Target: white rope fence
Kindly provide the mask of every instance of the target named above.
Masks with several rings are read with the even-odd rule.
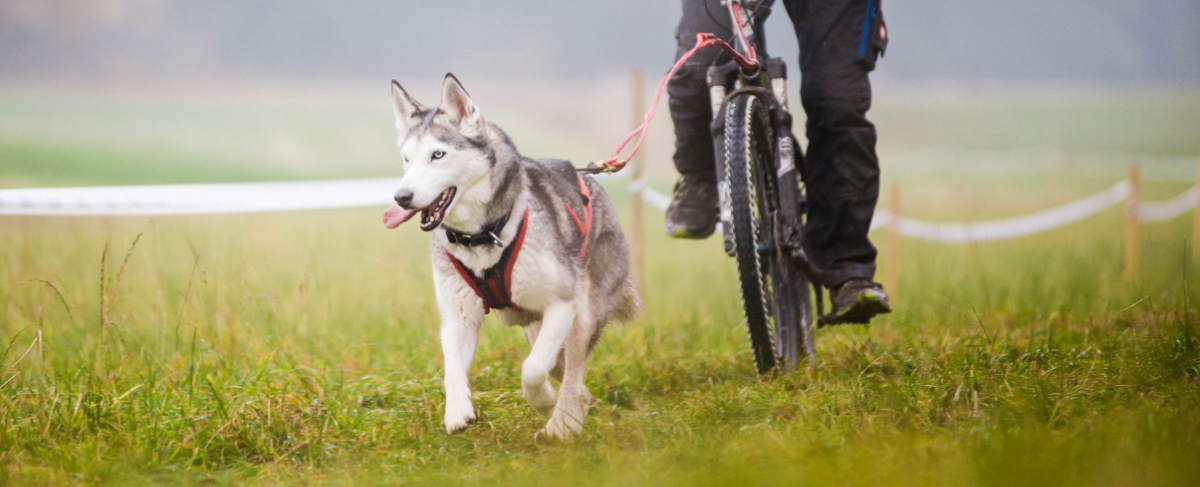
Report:
[[[389,206],[399,178],[378,179],[252,183],[161,185],[22,189],[0,190],[0,215],[51,216],[131,216],[215,214]],[[1193,186],[1177,196],[1161,202],[1141,202],[1138,197],[1138,171],[1132,167],[1128,176],[1103,192],[1059,206],[1020,217],[965,223],[928,222],[897,216],[900,193],[893,187],[889,208],[876,210],[870,230],[887,228],[884,263],[885,287],[895,294],[898,284],[899,236],[951,245],[1002,240],[1050,231],[1095,215],[1125,202],[1125,280],[1135,279],[1138,267],[1138,223],[1170,220],[1194,209],[1193,241],[1200,239],[1200,186]],[[641,211],[639,200],[665,212],[671,198],[648,187],[646,178],[640,177],[628,183],[628,189],[633,195],[635,224]],[[631,235],[631,244],[639,256],[644,251],[641,233],[635,230]],[[1194,249],[1193,256],[1200,259],[1200,249]]]
[[[238,213],[380,206],[388,205],[400,179],[383,179],[217,184],[196,184],[23,189],[0,190],[0,215],[87,216],[172,215]],[[888,209],[877,210],[870,230],[895,226],[894,230],[905,237],[944,243],[982,242],[1007,239],[1039,233],[1064,226],[1104,211],[1126,200],[1130,194],[1130,181],[1124,179],[1101,193],[1053,208],[1020,217],[968,223],[942,223],[895,217]],[[1139,221],[1152,222],[1170,220],[1196,207],[1200,202],[1200,188],[1194,186],[1176,197],[1160,202],[1138,202],[1137,215]],[[643,201],[664,212],[670,200],[668,196],[647,187],[645,178],[631,182],[627,187],[631,193],[641,192]]]
[[[1129,196],[1130,186],[1128,180],[1123,180],[1104,192],[1050,209],[1020,217],[963,224],[943,223],[934,223],[904,218],[895,218],[889,210],[877,211],[871,226],[872,230],[893,225],[898,233],[904,236],[923,240],[947,243],[962,243],[1001,240],[1034,234],[1061,227],[1099,213],[1123,201]]]
[[[27,189],[0,190],[0,215],[88,216],[170,215],[237,213],[379,206],[390,205],[400,178],[345,180],[250,183],[160,185]]]
[[[1169,200],[1155,203],[1138,203],[1138,220],[1150,222],[1170,220],[1200,205],[1200,188],[1193,186],[1183,193]]]
[[[1024,216],[1004,219],[969,223],[939,223],[896,217],[887,209],[877,209],[870,227],[870,231],[893,226],[899,234],[910,238],[945,243],[962,243],[992,241],[1014,238],[1039,233],[1064,226],[1104,211],[1126,200],[1130,194],[1130,184],[1128,180],[1123,180],[1101,193],[1053,208]],[[1194,186],[1174,198],[1161,202],[1139,202],[1137,207],[1138,221],[1155,222],[1173,219],[1200,205],[1200,188]],[[643,200],[664,212],[671,198],[634,181],[629,186],[630,192],[643,191]]]

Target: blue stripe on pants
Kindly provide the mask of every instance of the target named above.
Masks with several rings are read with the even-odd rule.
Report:
[[[869,39],[869,33],[871,22],[875,16],[874,0],[868,0],[867,10],[864,16],[864,23],[858,56],[864,56],[866,53],[867,44]]]

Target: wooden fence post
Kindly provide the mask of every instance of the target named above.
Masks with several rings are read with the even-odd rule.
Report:
[[[1191,242],[1193,258],[1196,259],[1200,259],[1200,247],[1198,247],[1198,243],[1200,243],[1200,204],[1197,204],[1193,209],[1193,225],[1192,242]],[[1196,187],[1200,189],[1200,155],[1198,155],[1197,162]]]
[[[892,218],[887,227],[885,251],[887,269],[885,269],[886,279],[884,286],[889,295],[891,302],[895,304],[898,293],[899,269],[899,239],[898,226],[902,214],[900,192],[898,186],[892,186],[890,190],[888,208]]]
[[[643,210],[644,172],[644,150],[635,154],[630,162],[632,166],[632,173],[635,189],[632,193],[631,204],[631,227],[632,247],[631,258],[632,270],[635,283],[644,301],[646,297],[646,290],[644,278],[645,250],[643,233],[644,227]],[[633,124],[635,128],[641,124],[645,112],[644,87],[644,80],[643,73],[639,70],[632,70],[631,75],[631,85],[633,117]]]
[[[1129,185],[1129,195],[1126,201],[1125,222],[1125,258],[1124,281],[1131,281],[1137,279],[1139,250],[1138,246],[1138,224],[1139,178],[1138,166],[1129,166],[1127,181]]]

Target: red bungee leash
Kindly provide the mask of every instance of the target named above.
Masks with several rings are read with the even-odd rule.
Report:
[[[736,22],[739,37],[747,48],[749,56],[744,56],[732,46],[711,33],[698,33],[696,45],[678,59],[671,69],[659,82],[651,105],[644,117],[642,123],[625,137],[616,148],[608,159],[591,163],[585,168],[577,169],[581,172],[592,173],[614,173],[624,168],[643,143],[650,122],[653,118],[660,99],[671,77],[682,68],[686,61],[701,49],[713,46],[717,46],[731,55],[736,63],[744,70],[752,72],[759,68],[754,48],[747,43],[740,22]],[[637,139],[627,155],[622,158],[621,153],[636,135]],[[734,2],[732,8],[735,19],[740,19],[739,3]]]

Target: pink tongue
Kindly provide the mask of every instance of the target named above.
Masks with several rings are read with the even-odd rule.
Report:
[[[384,212],[383,217],[383,222],[388,229],[393,229],[410,219],[419,211],[417,210],[406,210],[397,205],[393,205]]]

